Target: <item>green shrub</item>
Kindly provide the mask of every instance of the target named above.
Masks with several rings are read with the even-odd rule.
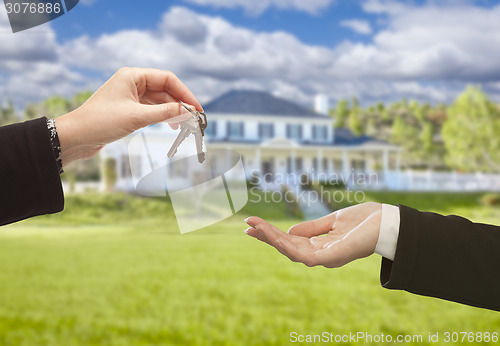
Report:
[[[485,206],[496,206],[500,205],[500,194],[496,193],[487,193],[481,197],[481,204]]]
[[[293,194],[285,184],[283,184],[281,188],[282,196],[286,196],[283,199],[287,205],[290,216],[295,217],[293,218],[303,219],[304,215],[297,200]]]

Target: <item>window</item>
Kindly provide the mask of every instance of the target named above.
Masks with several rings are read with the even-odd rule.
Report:
[[[209,137],[216,137],[217,133],[217,123],[214,121],[210,121],[212,122],[208,122],[207,127],[204,131],[205,135],[206,135]]]
[[[121,167],[120,177],[124,178],[128,178],[132,176],[131,173],[128,155],[123,155],[121,156],[120,169]]]
[[[270,123],[260,123],[259,126],[259,138],[263,139],[267,139],[275,137],[274,136],[274,124]]]
[[[313,141],[318,142],[326,142],[328,137],[328,131],[327,126],[319,125],[313,125]]]
[[[303,167],[303,161],[301,157],[297,158],[296,157],[295,163],[295,167],[296,171],[302,171]]]
[[[275,165],[274,158],[271,158],[262,162],[262,173],[264,178],[264,182],[269,183],[273,181],[274,167]]]
[[[364,171],[366,167],[365,162],[365,160],[352,160],[351,163],[351,168],[355,170],[356,171]]]
[[[142,163],[143,157],[140,155],[131,155],[130,154],[129,159],[131,170],[131,172],[133,176],[142,176]]]
[[[229,139],[230,138],[242,138],[244,135],[244,130],[243,123],[241,122],[228,122],[227,130]]]
[[[302,126],[299,124],[288,124],[287,127],[287,138],[298,140],[301,140],[302,138]]]

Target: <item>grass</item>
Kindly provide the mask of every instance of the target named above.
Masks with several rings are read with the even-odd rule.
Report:
[[[0,345],[289,345],[290,333],[319,334],[324,331],[336,334],[363,332],[374,334],[422,334],[425,342],[429,332],[500,332],[500,314],[494,312],[402,292],[382,289],[378,279],[380,260],[376,255],[339,269],[309,268],[289,261],[277,252],[240,232],[246,227],[242,219],[249,215],[263,216],[285,230],[299,220],[289,219],[286,205],[279,203],[251,203],[238,214],[223,222],[193,233],[180,236],[168,201],[117,195],[111,196],[91,195],[68,197],[66,210],[58,215],[40,217],[3,228],[0,233]],[[500,223],[500,217],[494,208],[484,208],[477,203],[481,195],[409,194],[376,192],[367,194],[367,199],[390,203],[398,202],[423,209],[447,213],[457,213],[483,221]]]

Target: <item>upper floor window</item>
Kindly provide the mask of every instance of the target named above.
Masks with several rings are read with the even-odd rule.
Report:
[[[228,127],[227,125],[228,133],[228,137],[233,138],[240,138],[244,137],[244,126],[243,122],[228,122]]]
[[[209,137],[216,137],[217,133],[217,123],[214,121],[210,121],[212,122],[208,122],[207,127],[204,131],[204,134],[208,136]]]
[[[321,125],[313,125],[312,132],[313,137],[313,141],[318,142],[323,142],[327,141],[328,137],[328,131],[327,126]]]
[[[302,125],[300,124],[288,124],[287,127],[287,138],[298,140],[301,140],[302,138]]]
[[[259,138],[263,139],[267,139],[275,137],[274,136],[274,124],[270,123],[260,123],[259,126]]]

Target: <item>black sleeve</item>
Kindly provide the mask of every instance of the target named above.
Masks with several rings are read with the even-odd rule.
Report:
[[[444,299],[478,307],[500,311],[500,227],[472,222],[464,218],[452,215],[446,216],[428,212],[421,212],[405,206],[399,205],[400,215],[400,225],[399,236],[394,261],[383,258],[380,278],[383,287],[390,289],[400,289],[417,294]]]
[[[64,197],[59,172],[50,139],[46,117],[22,123],[0,127],[0,226],[34,216],[58,212],[64,209]]]

